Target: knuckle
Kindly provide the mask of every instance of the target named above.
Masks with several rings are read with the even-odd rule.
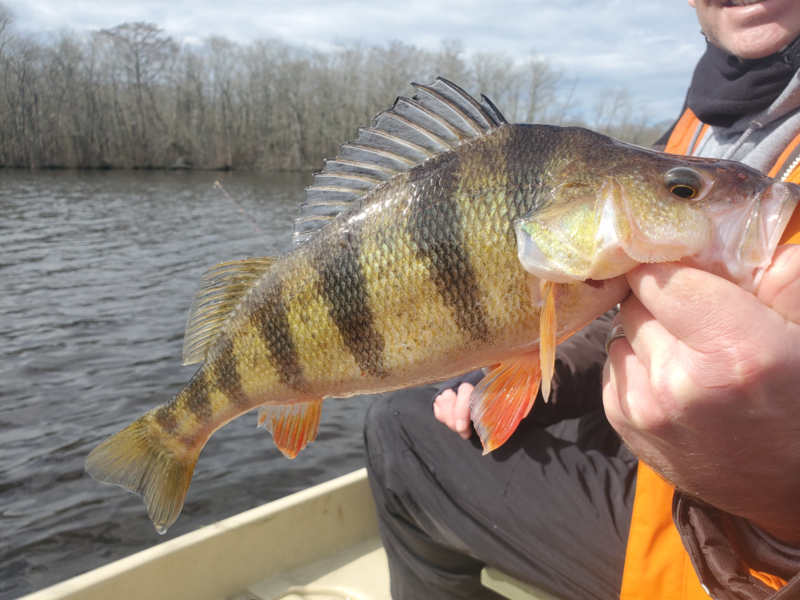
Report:
[[[435,398],[435,402],[439,403],[440,402],[451,402],[455,399],[456,395],[452,389],[447,389],[441,393]]]

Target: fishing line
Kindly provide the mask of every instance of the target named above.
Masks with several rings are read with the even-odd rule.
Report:
[[[250,223],[266,248],[271,252],[275,251],[274,247],[269,243],[255,221],[249,215],[223,187],[219,181],[214,181],[214,187],[218,188],[227,199],[234,204],[239,213],[247,219]]]

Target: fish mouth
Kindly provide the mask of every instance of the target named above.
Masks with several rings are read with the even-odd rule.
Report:
[[[686,246],[686,253],[662,253],[650,259],[632,256],[629,249],[610,231],[590,256],[583,253],[580,246],[573,245],[569,236],[542,223],[521,221],[516,223],[518,257],[523,268],[536,277],[560,283],[591,279],[608,279],[625,273],[641,262],[662,262],[679,260],[685,264],[715,274],[735,283],[749,291],[755,291],[771,262],[773,254],[800,199],[800,186],[792,183],[774,182],[754,189],[746,202],[723,206],[708,215],[710,229],[707,244],[692,250]]]
[[[763,243],[759,252],[748,252],[746,248],[748,235],[746,230],[742,238],[742,245],[739,249],[738,256],[742,264],[752,267],[752,279],[747,278],[744,283],[739,284],[753,292],[757,288],[764,273],[771,263],[773,254],[781,239],[785,228],[788,223],[800,200],[800,186],[790,183],[774,182],[766,191],[762,198],[758,217],[760,217]]]
[[[765,214],[768,242],[768,247],[774,250],[782,237],[784,230],[797,206],[800,201],[800,188],[797,184],[782,182],[774,182],[768,190],[769,193],[763,202],[765,209]]]
[[[716,240],[705,253],[685,259],[685,263],[718,275],[741,286],[748,291],[755,292],[764,274],[771,263],[773,254],[800,199],[800,185],[775,181],[762,194],[756,195],[739,209],[721,216],[715,224]]]

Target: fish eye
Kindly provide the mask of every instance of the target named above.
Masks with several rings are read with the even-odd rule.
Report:
[[[695,198],[699,195],[702,188],[702,179],[699,174],[695,170],[685,167],[680,167],[669,170],[665,175],[665,182],[670,191],[677,196],[684,199],[691,199]]]

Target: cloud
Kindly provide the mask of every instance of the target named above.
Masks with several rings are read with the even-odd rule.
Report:
[[[193,43],[213,35],[244,43],[261,38],[279,37],[287,42],[323,51],[344,40],[383,45],[394,39],[432,50],[439,47],[443,39],[462,39],[466,50],[502,52],[519,59],[535,51],[564,72],[565,78],[577,79],[576,98],[587,107],[603,88],[628,88],[634,98],[647,104],[655,120],[674,118],[681,105],[694,65],[705,47],[692,9],[681,1],[649,2],[638,0],[503,0],[491,3],[481,0],[407,0],[403,2],[379,3],[363,0],[317,0],[269,1],[233,0],[222,4],[208,0],[173,0],[169,3],[151,0],[114,4],[98,0],[28,0],[23,4],[11,5],[19,17],[18,26],[31,31],[53,31],[65,27],[81,32],[111,27],[126,21],[144,21],[156,23],[176,39]]]

